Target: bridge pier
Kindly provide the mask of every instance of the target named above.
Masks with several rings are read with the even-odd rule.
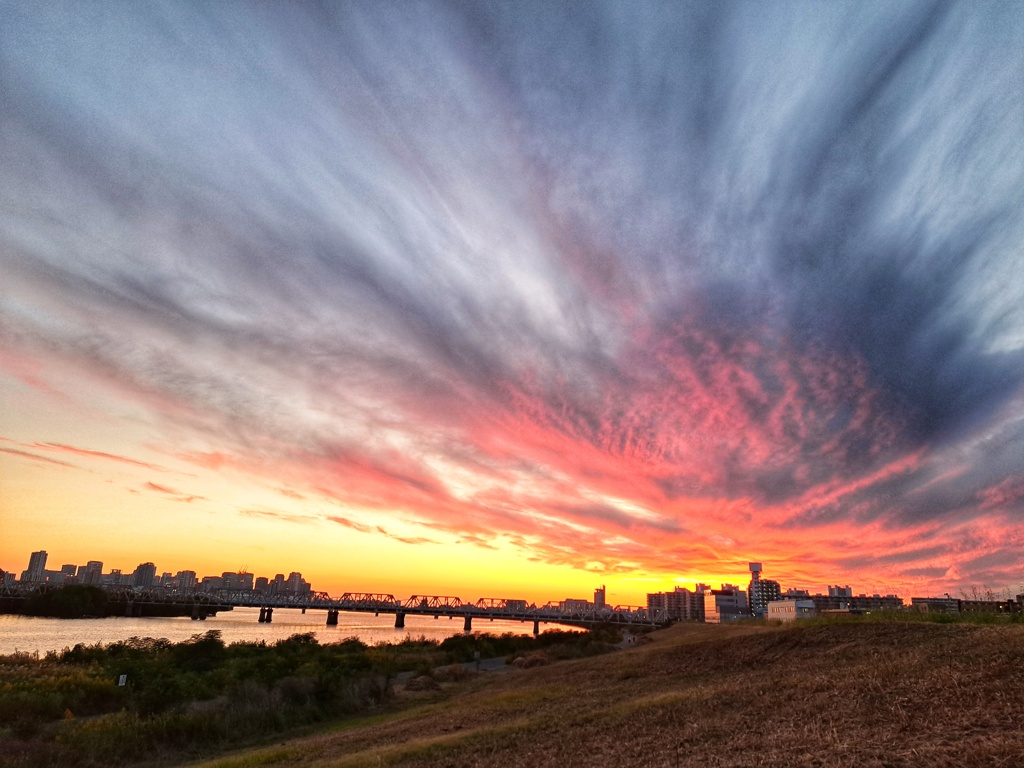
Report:
[[[535,636],[539,635],[539,620],[534,619],[533,624],[533,633]]]
[[[464,632],[472,632],[472,617],[466,614],[464,622]]]
[[[258,620],[258,623],[265,623],[267,619],[266,618],[266,614],[267,610],[266,607],[261,607]]]
[[[405,626],[405,614],[401,612],[396,612],[395,625],[395,629],[403,629]]]
[[[329,626],[337,626],[339,621],[339,610],[328,610],[327,614],[326,625]]]
[[[269,606],[266,610],[266,620],[265,618],[266,623],[271,623],[272,621],[273,608]]]

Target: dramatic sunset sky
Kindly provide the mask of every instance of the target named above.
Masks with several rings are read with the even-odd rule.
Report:
[[[607,583],[610,603],[643,603],[645,593],[701,581],[746,582],[746,561],[763,560],[766,577],[817,591],[834,582],[907,597],[985,587],[1016,592],[1024,576],[1024,5],[1017,3],[542,3],[0,2],[0,567],[21,572],[32,550],[48,549],[51,567],[94,559],[125,570],[152,559],[160,570],[302,572],[318,589],[553,599],[582,596]]]

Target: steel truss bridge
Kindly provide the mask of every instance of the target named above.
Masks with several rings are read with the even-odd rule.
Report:
[[[246,590],[183,591],[157,588],[149,589],[120,586],[104,587],[109,599],[129,605],[127,615],[138,615],[142,606],[173,605],[191,608],[192,618],[202,619],[217,612],[235,607],[252,607],[260,609],[259,622],[271,622],[274,609],[322,610],[326,612],[326,625],[337,625],[339,612],[357,612],[395,615],[395,628],[404,628],[406,615],[463,618],[465,631],[471,631],[473,619],[532,622],[535,635],[541,622],[585,627],[604,624],[644,627],[658,626],[668,622],[669,618],[663,611],[634,606],[601,606],[575,601],[564,607],[553,601],[540,606],[521,600],[502,598],[481,598],[474,602],[467,602],[456,596],[414,595],[405,600],[383,593],[347,593],[335,598],[324,592],[267,595]],[[25,598],[40,590],[53,590],[56,586],[18,585],[0,587],[0,597]]]
[[[557,602],[540,606],[508,598],[481,598],[474,602],[467,602],[456,596],[414,595],[404,601],[390,594],[376,593],[345,593],[337,598],[323,592],[314,592],[298,595],[268,595],[247,591],[218,590],[210,594],[232,606],[260,607],[263,621],[272,620],[272,610],[276,608],[318,609],[327,611],[327,625],[337,624],[338,612],[372,612],[376,615],[395,614],[395,628],[403,628],[406,615],[444,616],[463,619],[465,631],[471,631],[473,619],[489,620],[498,619],[534,623],[534,633],[539,631],[539,623],[557,623],[576,626],[591,626],[600,624],[654,626],[665,623],[669,618],[661,612],[633,606],[597,607],[591,604],[585,607],[574,601],[573,607],[562,608]]]

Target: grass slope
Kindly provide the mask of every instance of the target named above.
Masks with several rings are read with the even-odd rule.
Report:
[[[390,766],[627,766],[1024,766],[1024,627],[892,622],[850,622],[788,627],[678,625],[657,633],[649,644],[615,654],[498,675],[482,675],[436,694],[433,701],[409,701],[405,710],[202,764],[204,768]]]

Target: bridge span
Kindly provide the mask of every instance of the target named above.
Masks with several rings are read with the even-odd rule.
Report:
[[[405,600],[384,593],[345,593],[337,598],[323,592],[313,592],[302,595],[268,595],[247,591],[218,590],[210,593],[210,597],[234,607],[260,607],[260,621],[272,621],[273,609],[290,608],[325,610],[327,625],[337,625],[340,611],[395,615],[395,628],[404,628],[406,615],[463,618],[465,632],[471,631],[473,619],[490,620],[498,619],[533,623],[533,632],[537,635],[540,623],[555,623],[584,627],[604,624],[642,626],[655,626],[668,622],[668,617],[640,606],[581,606],[575,602],[569,609],[552,602],[539,606],[522,600],[502,598],[481,598],[474,602],[467,602],[456,596],[414,595]]]
[[[259,622],[272,622],[274,609],[321,610],[325,612],[327,626],[337,625],[340,612],[356,612],[395,615],[395,628],[403,628],[408,615],[461,618],[465,632],[472,631],[473,620],[506,620],[532,623],[536,635],[542,622],[584,627],[606,624],[632,626],[658,626],[670,620],[664,613],[637,606],[599,606],[572,600],[565,606],[552,602],[539,606],[524,600],[501,598],[481,598],[471,603],[455,596],[415,595],[403,600],[391,594],[347,592],[337,598],[325,592],[268,595],[248,590],[218,590],[206,591],[120,586],[101,587],[106,593],[112,609],[107,615],[145,616],[150,615],[191,615],[192,619],[202,620],[235,607],[260,608]],[[11,609],[38,594],[60,589],[55,585],[0,585],[0,602],[11,603]]]

